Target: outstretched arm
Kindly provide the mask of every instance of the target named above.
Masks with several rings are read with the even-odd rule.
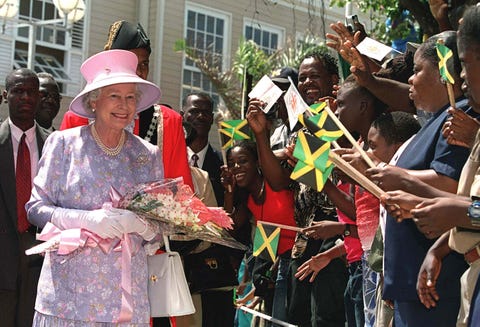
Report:
[[[281,166],[279,161],[271,149],[268,135],[267,122],[265,114],[261,109],[266,104],[257,99],[252,99],[249,103],[247,114],[247,119],[250,126],[255,135],[260,164],[262,168],[262,172],[271,188],[275,191],[279,191],[287,188],[290,183],[289,172]]]

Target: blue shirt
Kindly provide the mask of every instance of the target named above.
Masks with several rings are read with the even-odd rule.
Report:
[[[389,214],[386,221],[384,264],[384,289],[383,298],[392,300],[403,301],[418,300],[416,289],[416,284],[418,272],[428,250],[434,241],[426,238],[417,228],[413,220],[405,220],[399,224]],[[420,130],[401,155],[397,163],[398,167],[414,170],[425,170],[432,169],[438,173],[449,177],[458,181],[463,166],[469,156],[469,149],[448,144],[441,131],[443,125],[448,115],[446,109],[450,106],[445,106],[434,115]],[[450,254],[443,261],[441,271],[436,288],[441,298],[454,297],[460,297],[460,285],[459,280],[466,267],[463,257],[457,254]],[[467,100],[463,98],[456,103],[456,107],[465,110],[467,106]]]

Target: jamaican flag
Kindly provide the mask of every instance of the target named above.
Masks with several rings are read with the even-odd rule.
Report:
[[[327,111],[321,111],[320,113],[314,116],[308,118],[304,120],[304,126],[312,133],[319,138],[325,141],[331,142],[336,140],[341,137],[343,133],[332,118],[329,115]]]
[[[327,105],[327,103],[326,102],[322,102],[320,103],[316,103],[310,106],[309,109],[313,114],[319,114]]]
[[[268,260],[275,261],[278,245],[280,234],[280,227],[276,227],[265,225],[258,221],[255,233],[253,251],[253,256],[258,256],[264,259]]]
[[[453,54],[452,50],[448,48],[448,47],[441,43],[437,42],[436,45],[437,54],[439,58],[439,62],[438,63],[440,74],[443,80],[451,84],[455,82],[451,72],[454,72],[454,66],[453,68],[454,63]]]
[[[219,125],[220,125],[219,131],[221,136],[222,144],[222,149],[227,149],[233,146],[235,140],[242,140],[251,139],[250,134],[250,129],[248,123],[246,119],[242,120],[237,120],[221,121]]]
[[[316,115],[320,113],[327,105],[327,103],[326,102],[322,102],[320,103],[316,103],[310,106],[308,110],[298,116],[298,122],[299,120],[301,124],[306,127],[305,120],[314,115]]]
[[[330,143],[306,134],[302,132],[299,132],[296,144],[294,149],[293,156],[299,159],[290,177],[297,181],[305,184],[319,191],[323,189],[325,183],[334,167],[333,163],[328,158],[330,147]]]

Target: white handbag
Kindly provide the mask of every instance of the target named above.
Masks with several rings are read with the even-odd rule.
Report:
[[[148,292],[150,307],[151,317],[159,317],[180,316],[192,314],[195,310],[187,282],[185,276],[180,256],[177,252],[171,252],[169,246],[168,237],[164,235],[164,239],[166,252],[158,255],[147,256],[148,272]]]

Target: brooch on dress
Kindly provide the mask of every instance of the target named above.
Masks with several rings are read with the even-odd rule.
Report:
[[[137,157],[136,162],[137,164],[141,164],[142,165],[146,164],[149,160],[148,156],[145,154],[141,154]]]

